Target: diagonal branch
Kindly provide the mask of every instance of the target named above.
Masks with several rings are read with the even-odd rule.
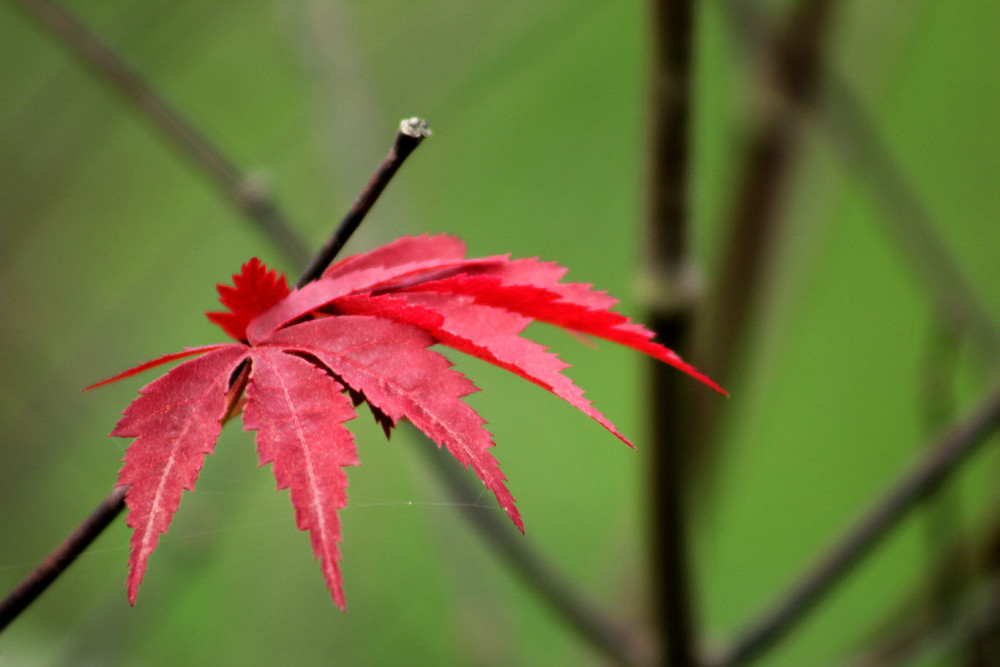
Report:
[[[929,453],[914,466],[838,541],[807,571],[795,585],[737,637],[718,664],[729,666],[745,664],[759,657],[801,622],[823,597],[888,535],[910,511],[943,483],[987,438],[1000,424],[1000,385],[998,385],[966,420],[953,427],[938,440],[924,448]]]
[[[0,632],[23,611],[64,571],[73,563],[76,559],[124,509],[125,487],[117,487],[102,501],[89,517],[74,530],[58,548],[54,551],[0,603]]]
[[[1000,620],[1000,577],[998,559],[1000,543],[1000,518],[995,509],[983,528],[971,534],[960,536],[941,548],[933,565],[933,571],[945,573],[956,569],[960,571],[974,571],[976,576],[965,576],[949,594],[952,598],[943,604],[931,597],[929,604],[920,604],[928,598],[922,587],[915,588],[905,595],[883,622],[877,625],[850,664],[859,667],[906,664],[914,661],[915,656],[928,648],[928,639],[945,632],[959,632],[971,630],[977,617],[991,618],[995,622]],[[954,653],[958,664],[991,664],[981,660],[976,662],[979,646],[974,642],[954,647],[969,652],[965,654]],[[985,590],[993,608],[984,615],[977,609],[976,599],[983,596]]]
[[[131,104],[132,108],[168,139],[170,143],[219,188],[229,202],[240,212],[255,221],[267,237],[296,265],[304,265],[310,255],[309,251],[275,203],[259,184],[250,179],[188,120],[145,82],[113,49],[87,28],[68,9],[48,0],[12,0],[17,4],[75,56],[89,66]]]
[[[305,269],[297,282],[298,288],[319,278],[323,272],[332,262],[364,219],[396,172],[407,158],[431,132],[424,120],[415,117],[402,121],[389,152],[378,166],[374,174],[335,231]]]

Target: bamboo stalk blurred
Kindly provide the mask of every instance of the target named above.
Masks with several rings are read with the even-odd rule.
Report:
[[[726,8],[735,32],[754,34],[742,37],[751,44],[749,61],[756,63],[752,78],[758,88],[755,97],[759,104],[753,110],[750,133],[741,156],[733,202],[724,225],[723,251],[705,300],[705,314],[699,325],[694,359],[704,371],[728,388],[738,378],[756,315],[763,303],[768,269],[774,262],[773,254],[783,233],[781,218],[805,123],[800,107],[811,103],[820,90],[823,60],[833,20],[834,0],[807,0],[794,4],[781,29],[766,33],[747,17],[752,3],[742,0]],[[714,440],[725,405],[702,394],[695,397],[694,439],[690,449],[698,476],[709,475],[718,452]]]
[[[692,45],[695,33],[694,3],[687,0],[655,0],[651,4],[653,39],[653,79],[651,85],[651,125],[647,223],[642,241],[645,250],[642,282],[645,289],[647,320],[658,341],[685,357],[688,353],[695,309],[700,296],[689,254],[689,198],[691,179],[691,150],[690,143]],[[684,449],[690,445],[691,424],[688,409],[689,391],[704,389],[693,385],[689,378],[658,362],[648,365],[650,387],[647,410],[650,427],[650,448],[647,487],[649,493],[654,622],[663,651],[662,662],[678,667],[697,664],[697,628],[692,591],[693,582],[687,536],[684,475]]]

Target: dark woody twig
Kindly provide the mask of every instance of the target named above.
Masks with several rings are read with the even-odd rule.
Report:
[[[820,88],[823,59],[833,21],[834,0],[804,0],[791,7],[779,34],[758,38],[746,58],[757,64],[752,74],[758,89],[748,137],[740,158],[733,200],[726,215],[722,256],[716,265],[698,325],[693,361],[704,372],[729,389],[742,369],[755,316],[768,297],[767,273],[783,233],[783,204],[797,160],[805,125],[803,115],[785,101],[811,99]],[[716,434],[723,430],[725,405],[700,392],[693,396],[692,441],[687,449],[692,475],[701,488],[711,488],[713,466],[720,454]],[[727,9],[730,19],[736,24],[749,0],[736,0]]]
[[[694,33],[694,3],[689,0],[653,0],[650,7],[653,33],[653,65],[648,209],[644,248],[644,279],[647,289],[647,319],[659,342],[686,357],[698,291],[690,263],[688,241],[691,164],[690,143],[692,41]],[[646,481],[650,507],[650,560],[654,622],[662,653],[661,661],[674,667],[688,667],[696,663],[696,633],[684,498],[683,449],[690,445],[691,426],[687,406],[690,388],[685,377],[658,363],[650,366],[650,388],[647,412],[650,423],[650,461]]]
[[[329,266],[361,223],[395,173],[406,159],[431,132],[424,119],[411,118],[402,121],[391,148],[368,183],[342,220],[337,229],[311,261],[296,284],[300,287],[320,277],[325,268]]]
[[[125,507],[124,500],[126,488],[117,486],[98,506],[89,517],[74,530],[58,548],[54,551],[0,603],[0,632],[45,591],[48,586],[72,564],[75,560],[115,519]]]

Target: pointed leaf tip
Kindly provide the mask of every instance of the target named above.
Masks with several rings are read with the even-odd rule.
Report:
[[[217,344],[199,347],[188,348],[180,352],[165,355],[143,363],[104,380],[92,384],[82,389],[82,391],[87,391],[104,386],[141,373],[147,370],[176,360],[209,352],[222,347],[226,347],[233,344]]]
[[[258,452],[261,464],[272,463],[278,489],[289,489],[298,528],[309,533],[315,557],[320,561],[322,572],[335,603],[343,610],[345,603],[339,566],[341,533],[338,511],[346,505],[348,484],[345,467],[359,464],[352,435],[343,423],[355,417],[354,408],[339,382],[312,363],[274,347],[261,347],[252,352],[251,373],[244,416],[244,429],[257,431]]]
[[[129,512],[125,523],[132,528],[127,588],[130,604],[134,602],[150,556],[155,549],[160,535],[166,532],[180,502],[183,490],[192,490],[205,458],[214,449],[226,408],[226,391],[231,373],[247,354],[246,347],[231,344],[184,363],[142,389],[139,397],[128,406],[111,435],[136,438],[126,450],[125,461],[119,474],[118,485],[128,487],[125,499]]]

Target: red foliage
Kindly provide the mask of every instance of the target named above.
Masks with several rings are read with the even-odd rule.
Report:
[[[219,300],[229,311],[205,313],[209,320],[218,325],[232,338],[246,342],[246,327],[252,319],[286,297],[290,291],[284,276],[268,270],[258,258],[254,257],[242,267],[241,273],[232,275],[234,286],[218,285]]]
[[[205,455],[212,452],[228,408],[227,397],[239,369],[248,364],[244,427],[255,432],[261,464],[273,463],[279,489],[289,488],[299,528],[307,531],[335,602],[344,607],[339,561],[340,528],[337,511],[347,503],[345,467],[359,464],[352,435],[343,425],[362,401],[367,403],[388,434],[403,416],[478,475],[520,531],[524,526],[499,466],[489,451],[494,444],[482,418],[461,398],[477,390],[444,356],[427,348],[440,343],[502,367],[556,394],[631,445],[562,372],[567,365],[543,347],[519,336],[529,323],[537,320],[628,346],[674,366],[721,392],[720,388],[667,349],[653,342],[649,330],[610,310],[615,300],[585,284],[561,283],[565,268],[533,259],[512,260],[506,256],[465,260],[463,243],[448,236],[407,237],[370,252],[346,258],[328,269],[320,279],[292,292],[281,277],[254,258],[233,278],[234,287],[219,285],[220,300],[229,311],[206,314],[237,342],[194,348],[143,364],[93,386],[99,386],[178,359],[198,354],[142,389],[111,435],[136,438],[127,451],[118,484],[127,486],[128,525],[133,528],[127,595],[132,603],[160,534],[166,532],[184,489],[192,489]]]

